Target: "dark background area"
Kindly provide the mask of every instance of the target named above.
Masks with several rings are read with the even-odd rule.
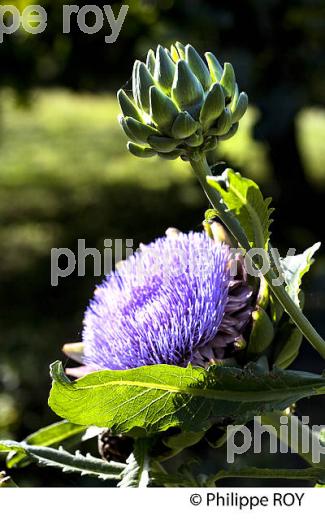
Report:
[[[0,264],[1,309],[0,318],[0,437],[21,438],[56,419],[46,405],[49,388],[48,364],[61,356],[62,344],[79,340],[84,310],[96,284],[89,261],[86,277],[70,276],[53,289],[50,284],[50,247],[68,247],[75,251],[77,238],[85,238],[88,247],[103,249],[103,238],[133,238],[135,244],[151,240],[172,225],[184,230],[199,229],[206,205],[203,195],[183,164],[181,171],[169,163],[130,159],[116,119],[115,90],[129,81],[133,62],[159,43],[169,45],[176,40],[190,42],[202,52],[212,50],[222,62],[229,61],[234,65],[240,89],[247,91],[255,114],[249,129],[249,142],[238,141],[248,158],[245,162],[235,151],[221,150],[220,157],[245,174],[257,177],[265,195],[273,195],[276,212],[272,240],[283,253],[290,247],[302,249],[323,238],[323,207],[325,183],[325,169],[318,155],[309,156],[311,163],[317,163],[317,175],[310,175],[312,168],[304,151],[305,143],[298,130],[305,109],[313,114],[308,142],[317,143],[317,150],[323,149],[325,85],[325,6],[323,0],[202,0],[129,1],[129,11],[116,44],[105,44],[104,37],[111,32],[107,24],[97,35],[85,36],[73,22],[71,35],[62,35],[62,0],[41,1],[48,14],[48,28],[43,34],[31,36],[22,31],[7,37],[0,47],[0,205],[2,257]],[[321,255],[306,283],[306,312],[321,334],[325,335],[324,312],[325,258]],[[89,481],[59,475],[55,471],[33,470],[16,476],[24,485],[91,485]],[[305,345],[293,368],[320,372],[325,366],[309,345]],[[324,424],[324,400],[319,398],[299,403],[298,413],[310,415],[316,424]],[[110,2],[116,14],[122,3]],[[21,9],[30,2],[12,2]],[[95,162],[99,170],[91,174]],[[88,175],[82,172],[89,164]]]

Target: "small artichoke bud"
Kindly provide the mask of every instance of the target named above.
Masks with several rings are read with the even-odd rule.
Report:
[[[281,328],[277,337],[277,341],[275,359],[274,364],[277,368],[284,369],[291,365],[296,358],[298,356],[303,337],[301,332],[295,326],[288,322],[287,322]]]
[[[274,338],[274,330],[272,322],[268,315],[263,308],[259,307],[252,313],[253,324],[248,346],[248,354],[253,356],[262,354],[270,345]]]
[[[150,48],[146,58],[146,63],[137,60],[134,64],[132,78],[132,97],[123,90],[118,91],[118,99],[123,116],[119,120],[124,131],[131,142],[138,146],[129,148],[137,157],[148,156],[148,148],[154,152],[151,156],[157,155],[169,159],[180,157],[188,162],[196,153],[213,152],[222,140],[230,139],[236,132],[248,105],[247,94],[239,92],[233,68],[229,62],[222,66],[214,55],[208,51],[203,59],[190,44],[185,46],[178,41],[168,50],[159,45],[155,52]]]

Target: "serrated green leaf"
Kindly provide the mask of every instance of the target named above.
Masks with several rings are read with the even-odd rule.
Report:
[[[185,368],[167,365],[146,366],[126,371],[105,371],[95,372],[73,382],[66,378],[61,362],[55,362],[51,367],[53,384],[48,404],[56,414],[75,423],[111,428],[114,433],[125,433],[134,428],[143,428],[148,434],[164,431],[171,427],[179,427],[184,431],[201,431],[221,417],[227,417],[244,420],[274,410],[284,409],[292,403],[306,396],[325,393],[325,377],[306,373],[276,370],[269,372],[259,369],[256,364],[250,364],[244,369],[229,367],[212,366],[209,370],[189,366]]]
[[[23,442],[6,441],[0,440],[0,451],[7,452],[13,451],[18,452],[30,457],[33,461],[42,466],[54,467],[68,473],[79,473],[83,476],[93,476],[100,479],[107,480],[119,480],[126,465],[114,462],[109,463],[94,457],[88,454],[85,456],[78,452],[72,454],[61,448],[57,449],[46,447],[34,446],[30,446]]]
[[[150,479],[149,473],[150,469],[150,459],[148,453],[151,446],[151,440],[143,438],[135,440],[135,447],[133,452],[128,459],[126,468],[123,471],[121,475],[121,480],[118,485],[118,487],[124,488],[127,487],[138,488],[149,487]]]
[[[246,234],[248,240],[251,247],[255,248],[267,248],[270,236],[270,232],[269,228],[271,223],[270,216],[273,211],[269,206],[272,199],[264,199],[259,188],[255,182],[250,179],[244,177],[230,169],[226,169],[224,173],[218,177],[207,177],[208,183],[220,193],[227,208],[233,213],[240,223]]]
[[[313,262],[313,257],[315,253],[320,247],[321,243],[316,243],[301,254],[293,256],[288,256],[280,260],[280,265],[286,285],[286,290],[297,306],[300,306],[299,295],[302,278],[309,270]]]
[[[87,427],[78,425],[72,424],[64,420],[43,428],[28,436],[24,441],[27,445],[35,445],[47,447],[50,446],[55,446],[60,444],[66,440],[79,435],[86,431]],[[28,460],[23,453],[19,453],[11,452],[7,459],[7,467],[10,468],[28,464]]]

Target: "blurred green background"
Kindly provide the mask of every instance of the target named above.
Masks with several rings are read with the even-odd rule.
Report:
[[[84,35],[74,23],[70,35],[62,35],[62,0],[41,1],[48,14],[48,29],[40,35],[30,35],[22,30],[5,38],[0,47],[0,238],[2,249],[0,268],[0,437],[20,438],[56,419],[47,406],[49,386],[48,364],[56,359],[64,359],[60,350],[64,343],[80,340],[83,313],[99,277],[94,279],[91,258],[87,265],[87,277],[79,278],[75,275],[60,280],[58,288],[50,285],[50,248],[67,247],[76,252],[78,238],[85,238],[87,247],[96,247],[102,252],[105,238],[133,238],[136,245],[160,235],[171,225],[183,230],[200,229],[206,202],[186,163],[152,159],[145,161],[133,157],[126,151],[124,138],[117,122],[116,89],[123,85],[128,88],[133,60],[144,56],[148,49],[160,43],[168,45],[175,40],[193,43],[200,51],[211,50],[223,61],[232,61],[241,88],[249,93],[251,106],[235,138],[220,147],[220,159],[258,181],[266,195],[272,195],[277,209],[272,241],[285,253],[289,247],[304,248],[323,237],[323,207],[325,184],[325,8],[323,0],[203,0],[137,0],[130,2],[126,20],[116,43],[107,45],[103,38],[111,32],[107,24],[97,35]],[[321,253],[306,282],[307,314],[324,336],[325,284],[325,258]],[[39,485],[80,484],[78,479],[33,469],[16,476],[21,483]],[[315,424],[324,424],[324,400],[320,399],[299,403],[298,414],[309,414]],[[319,372],[324,366],[309,346],[305,345],[294,367]],[[10,2],[22,9],[32,1]],[[116,14],[122,3],[110,1]]]

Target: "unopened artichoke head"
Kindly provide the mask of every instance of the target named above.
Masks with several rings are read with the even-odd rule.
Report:
[[[192,46],[177,42],[170,50],[158,45],[156,53],[151,49],[147,55],[146,63],[137,60],[134,65],[132,77],[132,93],[119,90],[118,99],[122,113],[119,117],[120,124],[129,139],[128,146],[129,151],[138,157],[151,157],[158,155],[167,159],[175,159],[179,157],[189,161],[194,151],[205,152],[215,149],[219,141],[231,138],[237,131],[240,120],[246,112],[248,104],[247,94],[239,91],[232,65],[226,62],[223,68],[212,52],[207,52],[204,60]]]

